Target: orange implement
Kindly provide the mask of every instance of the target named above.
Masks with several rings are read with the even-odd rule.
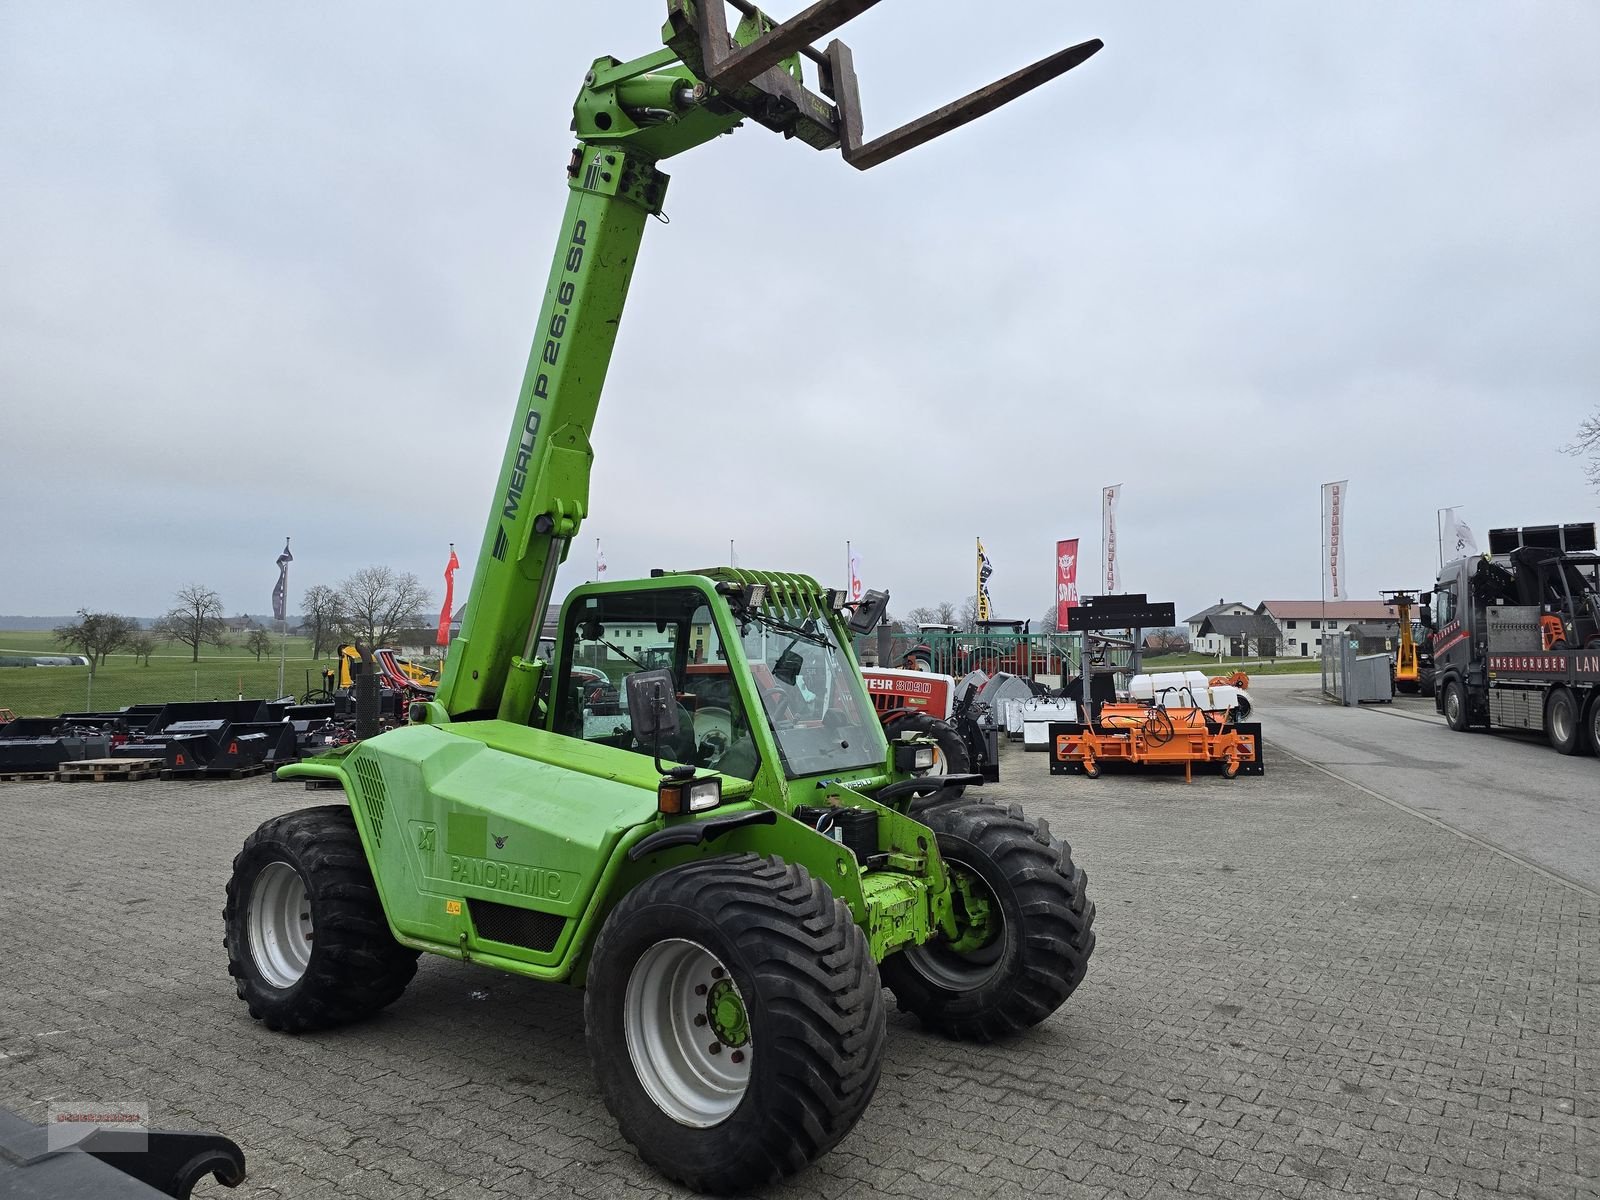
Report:
[[[1256,775],[1261,769],[1259,725],[1243,726],[1230,722],[1228,713],[1191,708],[1163,708],[1134,703],[1108,703],[1100,706],[1096,727],[1077,725],[1056,728],[1053,757],[1058,771],[1070,771],[1074,766],[1093,779],[1100,775],[1103,763],[1125,763],[1135,765],[1183,765],[1186,780],[1191,780],[1195,764],[1220,766],[1225,777],[1232,779],[1244,770]]]
[[[1250,682],[1248,674],[1242,670],[1237,670],[1229,674],[1208,678],[1208,685],[1212,687],[1223,686],[1231,686],[1244,690],[1248,690]]]

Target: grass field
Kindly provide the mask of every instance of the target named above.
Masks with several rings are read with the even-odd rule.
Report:
[[[1183,670],[1203,670],[1210,676],[1224,675],[1240,669],[1251,675],[1267,675],[1316,673],[1320,671],[1320,658],[1240,659],[1225,657],[1220,660],[1215,655],[1187,654],[1176,654],[1157,657],[1144,657],[1145,670],[1156,672]]]
[[[20,716],[53,716],[68,711],[116,709],[130,704],[202,699],[271,698],[277,694],[279,661],[276,638],[272,654],[259,660],[238,646],[221,649],[203,647],[199,663],[191,662],[187,646],[161,645],[147,666],[128,654],[113,655],[95,672],[91,703],[89,672],[87,667],[0,667],[0,708],[8,708]],[[291,636],[287,641],[283,689],[298,696],[312,687],[321,687],[321,668],[332,665],[332,658],[312,659],[310,640]],[[9,652],[32,654],[67,653],[48,631],[0,631],[0,655]]]

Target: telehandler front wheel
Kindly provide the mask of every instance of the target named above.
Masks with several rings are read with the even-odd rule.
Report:
[[[757,1189],[803,1168],[848,1134],[870,1101],[879,1078],[886,1023],[880,980],[866,941],[844,904],[799,866],[742,853],[668,869],[635,888],[610,914],[597,940],[587,976],[585,1006],[588,1046],[604,1102],[644,1162],[694,1190],[724,1193]]]
[[[1051,837],[1045,823],[1028,820],[1018,805],[1007,808],[980,801],[936,807],[918,815],[936,834],[940,853],[950,873],[960,935],[955,941],[940,939],[892,953],[881,965],[881,975],[900,1005],[928,1026],[956,1039],[986,1042],[1019,1032],[1045,1019],[1063,1003],[1083,979],[1095,943],[1093,903],[1087,897],[1085,872],[1073,864],[1069,845]]]
[[[337,1026],[368,1017],[399,997],[416,972],[418,952],[400,945],[391,935],[350,809],[339,805],[302,810],[267,821],[248,837],[235,860],[224,912],[225,944],[238,996],[248,1003],[250,1014],[272,1030],[297,1033]]]

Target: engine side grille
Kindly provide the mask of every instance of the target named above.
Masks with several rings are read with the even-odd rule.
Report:
[[[362,802],[369,820],[375,846],[381,848],[383,820],[386,808],[386,789],[381,770],[376,762],[364,756],[356,756],[353,761]]]
[[[480,937],[506,944],[543,952],[551,951],[559,939],[567,919],[559,915],[485,901],[468,899],[467,903],[473,923]]]

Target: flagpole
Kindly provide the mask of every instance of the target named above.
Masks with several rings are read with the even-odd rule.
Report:
[[[847,539],[846,547],[847,553],[846,593],[847,597],[851,595],[851,586],[853,579],[853,575],[851,549],[851,541]]]

